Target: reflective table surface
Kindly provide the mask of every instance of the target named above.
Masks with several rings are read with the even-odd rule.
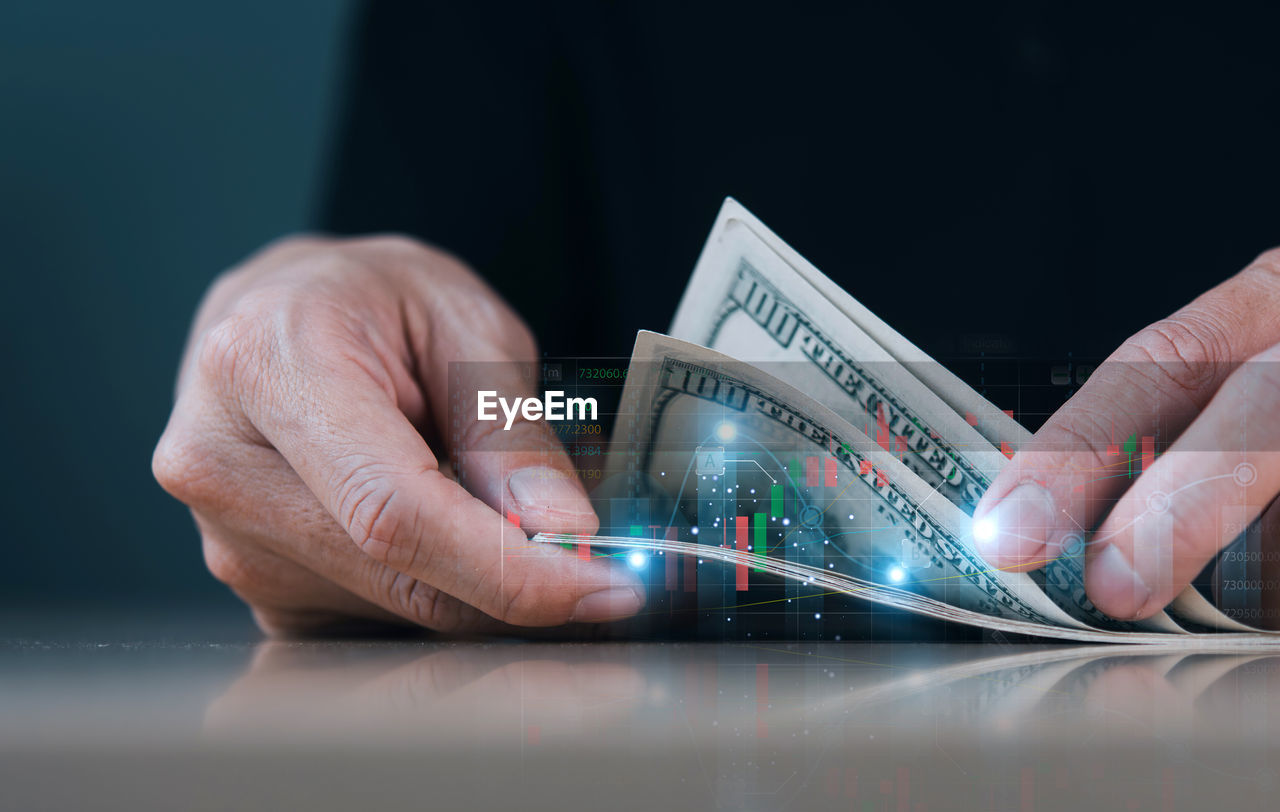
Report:
[[[478,809],[852,809],[856,810],[1251,809],[1280,807],[1280,654],[1188,652],[1168,649],[1001,644],[774,644],[449,642],[424,640],[262,641],[247,627],[204,634],[173,621],[165,633],[45,630],[7,621],[0,657],[0,804],[4,809],[447,808]]]

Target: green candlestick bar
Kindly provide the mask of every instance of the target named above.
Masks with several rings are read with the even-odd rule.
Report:
[[[754,513],[754,553],[762,558],[767,557],[766,538],[766,514],[762,513]],[[759,572],[764,572],[763,567],[753,567],[754,571]],[[780,490],[775,487],[775,491]]]

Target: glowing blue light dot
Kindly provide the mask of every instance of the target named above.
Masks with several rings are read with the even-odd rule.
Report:
[[[643,569],[646,564],[648,559],[646,555],[639,551],[635,551],[628,554],[627,561],[630,567],[637,570]]]
[[[890,580],[895,583],[900,583],[905,579],[906,573],[902,567],[896,566],[889,570],[888,575]]]
[[[692,535],[696,535],[699,533],[699,529],[697,526],[693,526],[690,531]]]

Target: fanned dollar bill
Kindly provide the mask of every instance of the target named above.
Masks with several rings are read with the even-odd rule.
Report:
[[[1172,605],[1190,630],[1163,612],[1142,622],[1122,623],[1104,616],[1087,599],[1083,582],[1083,538],[1033,575],[994,570],[973,549],[969,517],[994,477],[1030,435],[1023,427],[879,319],[732,199],[726,199],[671,326],[673,337],[642,331],[637,340],[607,461],[607,478],[633,510],[648,517],[651,538],[640,538],[635,524],[628,536],[537,536],[537,540],[719,561],[735,569],[738,591],[747,588],[748,572],[772,575],[805,585],[809,598],[835,592],[935,617],[1011,632],[1081,640],[1151,643],[1175,640],[1194,645],[1257,646],[1280,639],[1231,620],[1191,588]]]
[[[779,364],[773,372],[854,422],[876,420],[874,435],[884,445],[901,446],[903,461],[930,484],[946,478],[942,493],[969,513],[1005,461],[1031,437],[1024,427],[906,339],[803,257],[737,201],[726,198],[676,315],[671,334],[750,361],[805,359],[811,363]],[[1242,632],[1254,629],[1224,614],[1193,587],[1186,588],[1165,611],[1139,622],[1119,622],[1104,616],[1087,598],[1083,575],[1085,534],[1070,535],[1045,566],[1031,575],[1060,606],[1082,621],[1114,630],[1182,632],[1174,617],[1199,627]]]
[[[671,502],[674,524],[686,524],[711,537],[730,517],[717,512],[710,528],[699,516],[700,503],[733,499],[733,516],[742,513],[743,493],[734,494],[736,477],[718,467],[719,474],[698,473],[699,456],[719,456],[717,464],[751,458],[771,480],[788,475],[786,459],[813,460],[810,469],[822,466],[819,482],[793,497],[795,518],[773,515],[780,522],[765,529],[766,549],[754,552],[761,568],[769,557],[874,584],[904,588],[903,560],[929,562],[925,575],[910,580],[909,590],[948,605],[988,616],[1068,628],[1087,628],[1050,600],[1027,575],[990,568],[973,547],[969,516],[832,410],[753,365],[706,348],[650,332],[639,333],[609,455],[607,476],[629,476],[649,497]]]
[[[1027,575],[990,568],[972,548],[970,518],[860,431],[811,398],[748,363],[666,336],[642,331],[638,337],[609,454],[609,478],[628,481],[630,492],[668,512],[662,538],[538,534],[534,541],[689,556],[798,581],[829,593],[838,593],[943,619],[1008,632],[1089,641],[1155,642],[1174,638],[1192,644],[1255,646],[1270,639],[1266,635],[1180,634],[1117,631],[1090,627],[1061,610]],[[816,513],[817,521],[800,521],[793,531],[784,517],[773,515],[762,547],[732,543],[725,517],[762,498],[734,491],[747,487],[725,467],[699,470],[700,458],[713,447],[716,466],[750,458],[786,476],[780,458],[792,454],[825,461],[819,497],[795,495],[791,513]],[[929,561],[916,577],[900,579],[893,574],[904,558]]]
[[[673,324],[672,335],[765,367],[770,373],[809,394],[875,439],[884,451],[895,454],[913,472],[970,515],[1008,458],[993,442],[1012,453],[1029,435],[1024,428],[841,291],[838,304],[827,297],[840,289],[736,201],[726,200],[700,257]],[[1103,629],[1183,632],[1164,612],[1137,624],[1112,620],[1096,609],[1086,595],[1083,576],[1084,544],[1083,536],[1071,538],[1065,551],[1030,576],[1073,617]]]

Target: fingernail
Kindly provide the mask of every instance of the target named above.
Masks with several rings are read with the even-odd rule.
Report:
[[[975,540],[979,551],[989,562],[1001,566],[1020,566],[1043,556],[1055,518],[1052,498],[1046,489],[1036,484],[1026,483],[1017,486],[975,525]]]
[[[628,617],[637,613],[644,604],[644,600],[639,591],[631,588],[615,587],[588,594],[579,601],[570,618],[574,622],[600,622]]]
[[[1151,597],[1151,591],[1122,552],[1114,544],[1108,544],[1105,549],[1088,563],[1085,575],[1088,594],[1091,600],[1104,612],[1113,617],[1124,619],[1136,618]]]
[[[508,487],[519,509],[524,510],[550,511],[571,514],[586,514],[590,508],[583,493],[566,473],[547,467],[534,467],[517,470],[508,477]]]

